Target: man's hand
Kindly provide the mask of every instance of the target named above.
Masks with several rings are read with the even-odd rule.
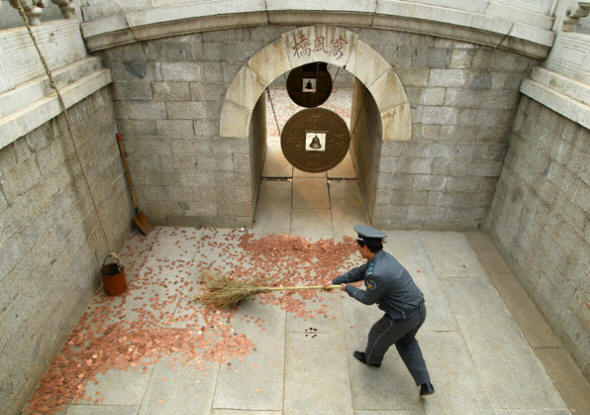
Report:
[[[347,284],[342,284],[341,283],[340,288],[342,291],[346,291],[346,288]]]
[[[327,288],[332,285],[333,285],[332,280],[328,280],[326,281],[321,285],[323,285],[323,289],[326,290],[330,290],[334,288]]]

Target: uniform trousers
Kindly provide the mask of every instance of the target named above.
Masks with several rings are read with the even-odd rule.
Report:
[[[425,319],[426,315],[426,309],[423,303],[420,306],[408,313],[406,319],[393,319],[387,314],[375,323],[369,332],[365,355],[368,364],[375,365],[380,365],[385,353],[393,343],[395,344],[398,352],[415,381],[418,386],[431,381],[426,366],[421,350],[415,336]]]

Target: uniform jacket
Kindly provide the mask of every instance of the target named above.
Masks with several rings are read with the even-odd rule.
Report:
[[[393,319],[405,319],[408,312],[414,309],[424,302],[423,293],[415,284],[408,271],[390,254],[380,249],[371,260],[360,266],[352,269],[346,273],[339,276],[333,280],[333,284],[349,283],[364,280],[365,291],[350,285],[346,287],[347,293],[359,301],[368,305],[377,303],[379,308],[386,312]]]

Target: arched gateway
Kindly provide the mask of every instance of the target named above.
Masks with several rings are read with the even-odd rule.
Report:
[[[240,70],[233,80],[226,94],[220,117],[220,137],[248,138],[251,115],[260,96],[268,85],[285,72],[302,65],[316,61],[326,62],[344,68],[362,82],[374,98],[381,119],[383,140],[409,140],[411,136],[411,117],[409,105],[403,86],[390,64],[379,54],[366,43],[359,39],[357,34],[337,27],[321,25],[300,28],[284,33],[281,38],[259,51]]]

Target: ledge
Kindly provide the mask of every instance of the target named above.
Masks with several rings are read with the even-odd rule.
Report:
[[[554,41],[554,33],[546,28],[552,21],[551,17],[522,9],[511,18],[509,6],[496,5],[488,15],[488,8],[484,8],[486,1],[480,0],[475,7],[468,2],[455,2],[464,9],[445,7],[412,1],[360,0],[333,0],[326,2],[303,0],[241,0],[213,0],[201,3],[186,3],[137,11],[82,24],[82,31],[88,47],[92,52],[145,40],[208,31],[273,24],[298,25],[320,24],[341,25],[406,31],[496,47],[539,59],[545,58]],[[530,16],[531,25],[522,22],[526,16]]]
[[[520,90],[523,94],[533,99],[563,116],[583,126],[590,130],[590,106],[572,98],[556,90],[529,79],[525,79],[522,84]]]
[[[27,134],[62,113],[56,93],[55,92],[42,98],[36,100],[30,104],[0,119],[0,149],[10,144],[19,138]],[[74,105],[112,82],[109,69],[99,69],[60,89],[60,91],[67,107]]]

